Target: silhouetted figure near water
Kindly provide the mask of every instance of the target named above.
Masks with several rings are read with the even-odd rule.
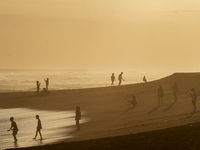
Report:
[[[16,137],[18,130],[18,128],[16,122],[14,121],[14,117],[12,117],[10,118],[11,124],[11,126],[9,130],[8,131],[12,130],[14,132],[12,134],[14,138],[14,143],[16,143],[18,141]]]
[[[157,91],[158,99],[158,105],[163,104],[164,91],[162,85],[160,85]]]
[[[40,94],[45,95],[49,93],[50,92],[45,89],[47,88],[43,88],[42,93]]]
[[[145,76],[144,75],[143,80],[146,84],[147,80]]]
[[[115,73],[112,73],[111,80],[111,86],[114,86],[114,81],[116,80],[114,74]]]
[[[46,84],[46,90],[48,91],[49,82],[49,78],[45,79],[47,80],[44,79],[44,80]]]
[[[136,107],[137,103],[135,96],[134,94],[132,97],[132,100],[130,102],[133,108]]]
[[[196,111],[196,100],[198,95],[197,94],[194,88],[192,88],[190,92],[189,92],[192,98],[192,104],[194,109],[193,113],[197,112]]]
[[[76,114],[75,118],[76,122],[77,130],[80,130],[81,126],[80,125],[79,120],[81,120],[81,114],[80,107],[78,105],[76,108]]]
[[[40,86],[41,82],[40,84],[39,81],[36,81],[37,91],[37,95],[39,95]]]
[[[121,75],[120,73],[118,77],[119,83],[118,85],[121,85],[122,80],[125,81],[122,76],[123,74],[123,72],[121,72]]]
[[[36,139],[36,138],[39,132],[40,136],[40,140],[44,139],[42,137],[41,131],[42,127],[41,120],[39,119],[39,115],[36,115],[36,118],[38,121],[36,129],[36,133],[34,138],[32,139]]]
[[[178,87],[177,82],[175,82],[172,87],[172,89],[174,97],[174,103],[176,103],[177,99]]]

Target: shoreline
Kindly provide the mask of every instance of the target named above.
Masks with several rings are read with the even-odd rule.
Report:
[[[63,142],[69,142],[80,141],[125,135],[141,133],[146,132],[194,123],[199,121],[200,114],[198,113],[200,109],[197,103],[197,113],[191,115],[192,109],[191,99],[187,92],[192,88],[200,89],[200,73],[176,73],[161,79],[145,83],[141,83],[109,87],[104,87],[81,89],[50,91],[49,95],[36,96],[32,94],[35,92],[19,93],[0,93],[0,104],[1,108],[29,108],[43,110],[68,111],[75,111],[75,106],[80,106],[82,111],[86,112],[85,117],[92,119],[87,123],[81,124],[81,131],[73,133],[74,138],[63,140]],[[164,105],[157,107],[157,96],[156,92],[158,87],[161,83],[165,89]],[[178,83],[179,89],[178,99],[177,103],[173,103],[172,85],[175,81]],[[135,95],[138,103],[135,108],[131,108],[129,101],[132,95]]]

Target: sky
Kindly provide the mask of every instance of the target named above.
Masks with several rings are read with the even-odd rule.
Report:
[[[0,0],[0,69],[96,69],[118,69],[147,70],[168,71],[175,72],[182,71],[186,72],[191,71],[199,71],[200,65],[199,61],[200,57],[200,0],[120,0],[19,0]]]

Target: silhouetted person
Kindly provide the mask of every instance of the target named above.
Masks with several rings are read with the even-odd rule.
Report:
[[[136,108],[137,102],[134,94],[132,97],[132,100],[130,102],[134,108],[135,106]]]
[[[41,131],[42,127],[41,120],[39,119],[39,115],[36,115],[36,118],[38,121],[36,129],[36,133],[34,138],[35,140],[39,132],[40,136],[40,140],[44,139],[42,137]]]
[[[116,80],[114,74],[115,73],[112,73],[111,80],[111,86],[114,86],[114,81]]]
[[[46,84],[46,90],[48,91],[49,82],[49,78],[45,79],[47,80],[44,79],[44,80]]]
[[[39,81],[36,81],[37,91],[37,95],[39,95],[40,86],[41,82],[40,84]]]
[[[122,76],[123,74],[123,72],[121,72],[121,75],[120,73],[118,77],[119,83],[118,85],[121,85],[122,80],[125,81]]]
[[[44,95],[48,94],[48,90],[47,92],[46,88],[43,88],[42,93],[40,94]]]
[[[177,82],[175,82],[172,87],[172,89],[174,97],[174,104],[177,100],[178,87]]]
[[[9,130],[8,131],[12,130],[14,132],[12,134],[14,138],[14,143],[16,143],[18,141],[16,137],[18,130],[18,128],[16,122],[14,121],[14,117],[12,117],[10,118],[11,124],[11,126]]]
[[[194,110],[193,112],[195,113],[196,111],[196,100],[198,95],[197,94],[194,88],[192,88],[190,92],[189,92],[192,98],[192,103]]]
[[[79,120],[81,120],[81,114],[80,107],[78,105],[76,108],[76,114],[75,118],[76,122],[77,130],[80,130],[81,126],[80,125]]]
[[[143,80],[146,84],[147,80],[145,76],[144,75]]]
[[[160,85],[157,91],[158,99],[158,105],[163,104],[164,91],[162,85]]]

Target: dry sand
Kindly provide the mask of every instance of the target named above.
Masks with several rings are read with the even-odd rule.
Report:
[[[44,110],[74,110],[77,105],[87,113],[83,117],[90,118],[90,121],[81,125],[81,130],[73,133],[66,133],[66,135],[73,134],[75,138],[67,139],[64,142],[78,141],[101,138],[118,136],[138,133],[161,129],[190,124],[198,122],[200,117],[199,97],[197,100],[197,112],[194,114],[191,113],[193,110],[191,99],[188,92],[191,88],[195,88],[198,94],[200,95],[199,91],[200,87],[200,73],[175,73],[175,74],[153,82],[135,84],[110,87],[71,90],[55,91],[51,91],[49,95],[45,95],[35,96],[35,93],[30,92],[16,93],[0,93],[0,104],[1,108],[30,108]],[[163,86],[165,93],[164,100],[164,104],[158,107],[157,103],[157,89],[160,84]],[[174,101],[172,91],[172,86],[175,81],[177,82],[179,87],[178,100],[175,104]],[[127,101],[131,100],[131,95],[135,95],[138,103],[136,107],[131,109],[131,104]]]

